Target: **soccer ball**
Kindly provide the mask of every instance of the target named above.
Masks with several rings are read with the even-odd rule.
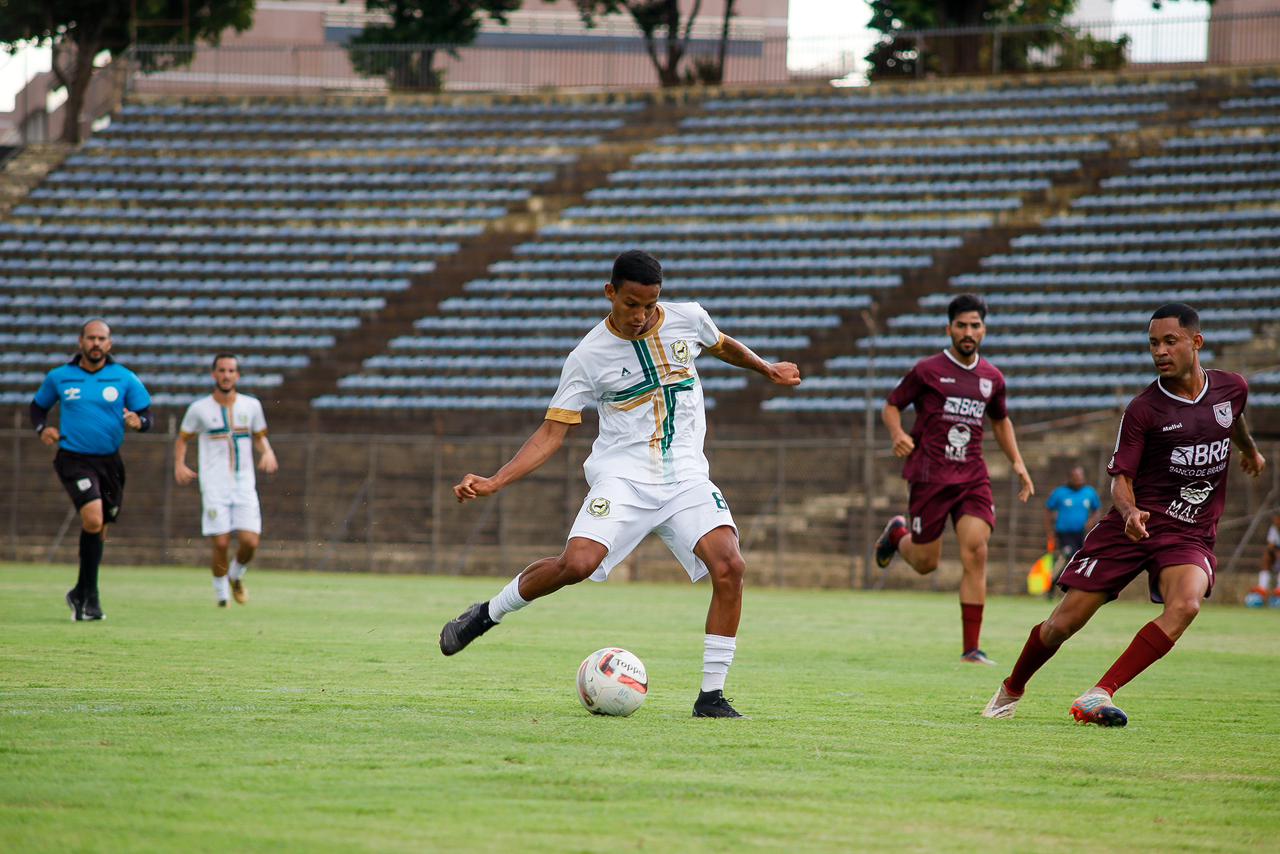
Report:
[[[592,714],[616,716],[629,716],[642,705],[647,695],[648,686],[645,665],[633,654],[621,648],[604,648],[592,653],[579,666],[577,678],[578,696],[583,706]]]

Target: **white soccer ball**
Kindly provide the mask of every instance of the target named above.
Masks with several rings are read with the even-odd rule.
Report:
[[[583,706],[592,714],[616,716],[628,716],[634,713],[643,703],[647,695],[648,684],[645,666],[635,655],[621,648],[604,648],[593,653],[584,660],[578,669],[577,682],[578,696]]]

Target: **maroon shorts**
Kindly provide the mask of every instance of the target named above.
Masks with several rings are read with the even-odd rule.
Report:
[[[914,543],[928,543],[938,539],[944,533],[948,515],[954,524],[964,515],[973,516],[985,521],[993,530],[995,526],[994,500],[989,480],[961,484],[910,483],[909,495],[909,525]]]
[[[1163,603],[1159,590],[1159,576],[1164,568],[1179,565],[1196,565],[1206,572],[1209,584],[1206,598],[1211,594],[1216,574],[1216,561],[1212,543],[1175,531],[1156,532],[1141,542],[1132,542],[1125,533],[1123,520],[1113,511],[1094,527],[1085,538],[1083,545],[1072,557],[1059,578],[1059,586],[1064,590],[1075,589],[1105,593],[1113,600],[1139,574],[1146,570],[1151,602]]]

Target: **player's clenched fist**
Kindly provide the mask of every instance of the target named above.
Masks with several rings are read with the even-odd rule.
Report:
[[[1145,524],[1150,517],[1150,513],[1146,511],[1136,509],[1129,513],[1125,520],[1125,532],[1129,539],[1136,542],[1146,539],[1149,535]]]
[[[899,432],[893,439],[893,451],[896,457],[901,458],[906,458],[913,452],[915,447],[914,442],[911,436],[904,432]]]
[[[498,489],[492,479],[469,473],[452,489],[459,503],[464,503],[469,500],[494,494]]]
[[[789,362],[779,362],[770,364],[768,372],[768,379],[775,384],[787,386],[795,386],[801,383],[799,368],[796,364]]]
[[[39,437],[42,443],[47,446],[52,446],[57,444],[60,439],[60,435],[59,430],[55,427],[47,427],[39,433]]]
[[[175,477],[175,481],[180,485],[184,486],[190,484],[198,478],[197,473],[189,467],[180,459],[176,462],[174,471]]]
[[[1265,468],[1265,459],[1262,454],[1255,449],[1252,453],[1248,452],[1242,451],[1240,455],[1240,464],[1241,468],[1245,473],[1255,477],[1259,476]]]

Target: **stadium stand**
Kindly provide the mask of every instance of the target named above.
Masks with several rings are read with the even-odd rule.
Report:
[[[1031,202],[1040,203],[1091,172],[1093,161],[1111,156],[1112,137],[1180,116],[1196,83],[1177,81],[1099,86],[1014,86],[945,93],[744,96],[711,99],[606,179],[533,237],[439,305],[437,314],[417,320],[415,335],[399,337],[313,404],[320,409],[539,409],[556,383],[559,361],[541,354],[563,354],[604,312],[598,292],[614,253],[636,244],[657,254],[668,271],[666,299],[698,299],[712,312],[725,331],[770,354],[802,355],[819,340],[845,336],[848,319],[895,295],[909,278],[926,276]],[[726,375],[708,359],[706,387],[713,396],[740,391],[749,381]],[[466,375],[439,376],[442,355],[467,353]]]
[[[751,412],[838,414],[860,409],[915,359],[940,343],[936,327],[951,292],[978,290],[992,303],[990,354],[1009,374],[1015,408],[1048,412],[1115,405],[1136,388],[1147,366],[1133,330],[1153,301],[1182,298],[1211,306],[1210,359],[1246,344],[1263,325],[1280,321],[1280,136],[1272,77],[1077,77],[1068,82],[973,81],[936,87],[887,86],[855,91],[775,90],[651,102],[546,96],[507,100],[133,103],[18,203],[0,226],[0,403],[23,404],[37,372],[57,361],[76,323],[88,314],[111,314],[126,362],[146,368],[162,405],[187,401],[205,366],[190,353],[192,329],[244,354],[247,387],[269,388],[329,419],[374,408],[387,414],[507,412],[523,418],[544,407],[564,355],[605,310],[599,291],[614,253],[638,245],[660,256],[669,274],[664,298],[704,302],[724,329],[769,356],[798,359],[810,377],[798,391],[773,394],[759,381],[706,359],[701,363],[713,402]],[[1256,404],[1275,398],[1262,386]]]
[[[947,303],[957,292],[983,293],[990,305],[990,338],[983,351],[1007,373],[1011,407],[1020,411],[1064,412],[1120,406],[1151,380],[1150,360],[1141,347],[1139,331],[1154,304],[1181,299],[1199,305],[1206,327],[1208,361],[1226,348],[1248,344],[1280,318],[1280,136],[1269,130],[1280,115],[1280,100],[1273,97],[1226,97],[1206,115],[1192,116],[1132,158],[1121,172],[1101,178],[1096,189],[1072,200],[1069,209],[1011,239],[1007,249],[982,256],[975,271],[951,276],[948,291],[925,294],[906,312],[889,318],[882,334],[861,337],[854,345],[857,355],[833,357],[793,395],[779,395],[761,404],[770,412],[852,412],[865,408],[868,383],[874,407],[915,359],[937,345]],[[1280,403],[1274,370],[1254,373],[1252,407],[1274,407]],[[1255,91],[1270,84],[1260,79],[1250,84]]]
[[[46,370],[66,358],[77,326],[86,316],[109,315],[123,361],[142,369],[159,405],[181,405],[207,383],[208,348],[236,350],[243,356],[247,390],[279,390],[287,376],[303,374],[315,358],[381,315],[416,282],[428,284],[441,262],[455,257],[511,211],[527,209],[535,194],[556,186],[582,152],[622,125],[644,105],[619,101],[567,103],[546,100],[530,104],[251,103],[130,105],[16,205],[0,228],[0,403],[24,404]]]

